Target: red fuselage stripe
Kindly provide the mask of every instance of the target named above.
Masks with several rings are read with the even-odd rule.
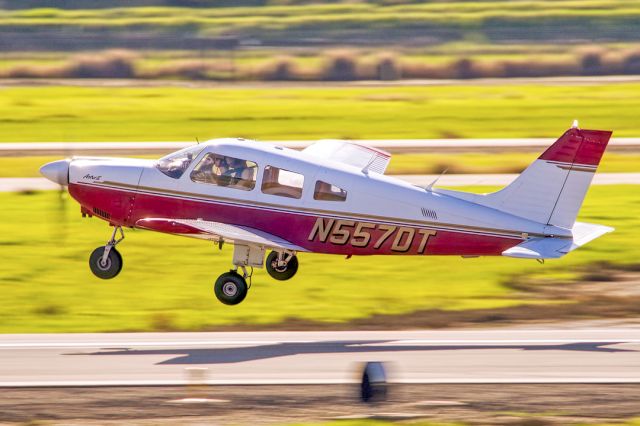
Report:
[[[376,221],[368,218],[350,218],[306,213],[293,210],[278,210],[247,205],[239,203],[235,204],[211,200],[206,200],[183,196],[111,188],[103,186],[82,184],[70,184],[69,192],[88,211],[100,210],[111,213],[109,221],[114,224],[132,226],[140,219],[157,218],[199,219],[250,227],[274,235],[310,251],[322,253],[364,255],[382,254],[447,255],[500,255],[503,251],[520,243],[522,239],[515,236],[495,235],[467,230],[457,230],[424,225]]]

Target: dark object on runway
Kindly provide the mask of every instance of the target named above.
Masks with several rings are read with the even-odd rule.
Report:
[[[383,363],[379,362],[367,362],[364,367],[361,384],[361,400],[366,403],[371,403],[385,401],[387,397],[387,382],[386,375]]]

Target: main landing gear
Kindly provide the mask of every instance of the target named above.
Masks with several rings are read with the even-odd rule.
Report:
[[[116,226],[113,231],[112,236],[105,246],[102,246],[95,249],[90,256],[89,262],[90,268],[94,275],[102,279],[109,279],[113,278],[119,274],[122,268],[123,264],[122,256],[114,247],[125,238],[122,228],[120,226]],[[120,236],[116,240],[116,236],[119,231]]]
[[[296,273],[298,269],[298,261],[296,256],[292,253],[278,252],[273,251],[267,256],[266,263],[266,267],[267,271],[271,277],[277,280],[284,281],[293,277]]]
[[[264,259],[264,248],[249,246],[235,245],[233,259],[234,269],[219,276],[214,285],[214,292],[219,301],[227,305],[236,305],[243,301],[246,297],[251,284],[251,279],[253,272],[253,267],[262,267]],[[296,273],[298,269],[298,262],[295,252],[284,251],[280,252],[273,251],[267,256],[266,263],[266,268],[269,275],[278,280],[287,280],[293,277]],[[243,274],[238,273],[239,268]],[[249,273],[247,267],[251,268]],[[246,283],[248,278],[249,284]]]
[[[242,267],[243,275],[240,275],[237,270],[232,270],[219,276],[214,285],[214,292],[219,301],[227,305],[237,305],[245,299],[250,287],[247,283],[246,278],[251,279],[252,274],[247,274],[245,267]]]
[[[298,260],[294,251],[287,250],[273,251],[265,258],[265,247],[234,244],[233,263],[234,269],[220,275],[214,284],[214,293],[218,300],[227,305],[237,305],[245,299],[251,286],[251,280],[254,267],[262,268],[265,263],[268,274],[273,278],[280,281],[289,280],[298,272]],[[89,260],[90,268],[94,275],[102,279],[110,279],[116,277],[121,271],[123,264],[122,256],[114,247],[124,239],[124,233],[121,226],[115,226],[107,245],[96,248],[92,253]],[[222,248],[222,241],[218,245]]]

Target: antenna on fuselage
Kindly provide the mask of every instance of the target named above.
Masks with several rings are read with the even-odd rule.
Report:
[[[198,137],[197,136],[195,138],[198,145],[200,143]]]
[[[436,183],[448,170],[448,168],[445,168],[443,172],[426,187],[425,186],[425,190],[432,192],[433,187]]]

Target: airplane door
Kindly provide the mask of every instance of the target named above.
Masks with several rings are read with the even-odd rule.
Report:
[[[134,224],[138,220],[144,218],[150,218],[181,217],[182,203],[178,189],[179,179],[168,176],[164,174],[155,167],[149,167],[144,169],[139,182],[137,190],[130,204],[131,220]]]

